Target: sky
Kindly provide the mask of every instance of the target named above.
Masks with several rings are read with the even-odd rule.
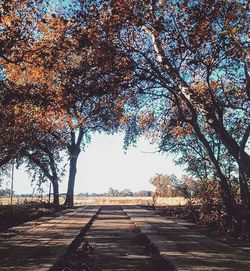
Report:
[[[78,170],[76,178],[75,190],[75,194],[82,193],[100,193],[107,192],[110,187],[120,190],[129,189],[134,192],[142,190],[154,190],[153,186],[150,184],[149,179],[158,173],[165,174],[174,174],[180,177],[184,174],[180,167],[176,166],[171,155],[161,154],[156,151],[156,147],[144,139],[140,139],[136,147],[130,147],[125,153],[123,149],[123,135],[119,134],[113,135],[95,134],[86,150],[80,154],[78,162]],[[32,193],[33,189],[30,183],[31,179],[27,173],[22,168],[14,171],[14,190],[16,194],[21,194]],[[67,189],[67,175],[60,185],[60,193],[65,193]],[[45,192],[48,191],[48,184],[44,188]],[[7,179],[5,185],[9,185]]]

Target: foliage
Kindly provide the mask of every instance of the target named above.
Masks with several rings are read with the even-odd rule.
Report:
[[[135,192],[132,192],[132,191],[128,189],[124,189],[120,191],[116,189],[110,188],[109,188],[108,192],[100,193],[79,193],[78,196],[85,197],[108,197],[106,196],[115,197],[125,197],[129,196],[136,197],[151,197],[152,195],[152,191],[143,190]]]
[[[177,189],[178,184],[178,180],[176,176],[174,175],[169,175],[171,176],[161,174],[157,174],[156,176],[150,179],[150,183],[154,185],[156,189],[155,190],[153,196],[156,197],[173,197],[178,196],[180,195],[178,190]]]
[[[241,201],[245,208],[249,208],[250,204],[249,182],[250,178],[250,156],[248,151],[250,130],[249,114],[250,84],[250,56],[248,36],[250,15],[248,1],[235,1],[209,0],[195,1],[188,0],[154,1],[119,0],[101,1],[74,1],[71,5],[64,0],[57,8],[48,1],[4,1],[0,5],[1,24],[0,31],[0,110],[1,118],[0,131],[1,135],[0,142],[0,167],[15,159],[20,163],[26,161],[30,168],[42,176],[51,177],[58,182],[62,173],[57,165],[62,159],[62,155],[66,153],[69,159],[69,179],[66,203],[72,205],[78,156],[89,142],[93,131],[113,133],[120,129],[125,130],[125,146],[135,143],[138,136],[144,134],[159,145],[161,151],[171,151],[179,155],[178,163],[185,166],[188,172],[201,179],[211,179],[216,180],[223,203],[233,219],[238,219],[234,188],[239,189]],[[44,151],[45,144],[49,146],[49,151]]]
[[[0,194],[1,198],[2,196],[6,196],[10,197],[11,193],[11,190],[8,188],[4,188],[6,189],[0,189]]]
[[[144,190],[140,190],[142,191],[135,192],[132,194],[136,197],[151,197],[152,195],[152,191]]]
[[[66,202],[73,205],[73,192],[76,170],[76,164],[79,153],[89,141],[91,133],[95,131],[113,132],[117,129],[122,113],[125,94],[120,94],[117,90],[123,87],[123,73],[129,74],[121,54],[113,55],[109,44],[110,42],[105,29],[101,29],[96,23],[101,16],[87,6],[80,5],[70,14],[60,14],[56,12],[52,14],[47,10],[49,3],[24,1],[21,5],[12,3],[2,5],[3,16],[2,20],[3,44],[7,43],[9,38],[13,34],[13,44],[9,53],[7,46],[0,61],[4,75],[3,82],[10,82],[18,96],[11,101],[13,125],[9,126],[12,133],[22,136],[14,140],[10,138],[1,145],[5,148],[7,144],[11,146],[22,146],[14,156],[24,157],[29,164],[29,168],[35,170],[41,177],[45,176],[53,182],[58,182],[60,173],[58,172],[57,165],[61,159],[61,150],[67,151],[69,158],[69,188]],[[6,159],[11,159],[12,155],[8,155]],[[54,147],[47,147],[45,151],[46,144]],[[21,96],[22,92],[26,97]],[[10,154],[11,150],[7,147]]]
[[[109,190],[107,194],[107,196],[114,197],[118,197],[120,193],[119,190],[115,189],[114,190],[111,186],[111,188],[109,188]]]
[[[121,1],[112,1],[109,18],[115,25],[117,50],[122,51],[131,57],[133,65],[133,83],[132,87],[135,94],[130,100],[135,109],[132,117],[129,113],[128,130],[126,139],[127,143],[133,142],[138,135],[145,133],[156,141],[162,143],[161,139],[166,138],[164,142],[177,148],[177,142],[188,146],[191,137],[192,143],[201,147],[205,157],[202,162],[209,160],[208,164],[216,176],[220,186],[221,197],[230,215],[236,218],[235,201],[227,175],[226,163],[230,161],[229,166],[236,165],[242,176],[239,180],[242,202],[249,207],[249,197],[250,157],[246,148],[250,133],[249,112],[249,44],[246,39],[249,28],[249,24],[244,23],[250,19],[247,1],[177,1],[148,1],[140,2],[131,0],[125,3]],[[149,112],[154,116],[151,121],[140,124],[140,117]],[[172,135],[172,141],[168,142],[169,134]],[[219,158],[225,156],[224,164]],[[201,160],[193,160],[193,165]]]
[[[120,191],[119,196],[128,197],[129,196],[133,196],[133,192],[128,189],[122,189],[124,190]]]

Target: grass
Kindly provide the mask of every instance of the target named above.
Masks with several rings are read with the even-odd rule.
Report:
[[[74,201],[76,205],[143,205],[148,206],[153,205],[153,201],[152,197],[89,197],[75,196]],[[155,204],[157,206],[168,206],[185,205],[188,201],[181,197],[170,197],[168,198],[157,198]],[[13,197],[13,205],[17,205],[30,202],[42,202],[40,201],[48,202],[48,197],[38,198],[40,197]],[[10,205],[10,198],[4,197],[0,197],[0,205]],[[65,198],[63,195],[60,199],[60,204],[63,204]],[[50,201],[53,202],[53,196]]]

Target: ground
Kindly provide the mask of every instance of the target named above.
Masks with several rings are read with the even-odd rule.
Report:
[[[152,210],[135,205],[88,206],[77,207],[60,211],[56,217],[47,217],[23,224],[0,234],[0,271],[10,270],[21,271],[35,270],[40,271],[58,270],[69,271],[87,270],[98,271],[135,271],[159,271],[163,270],[168,271],[176,270],[189,271],[195,270],[206,271],[237,271],[250,271],[250,254],[249,250],[227,244],[206,236],[197,230],[196,225],[181,219],[167,216],[161,216]]]
[[[27,203],[16,205],[10,206],[12,205],[0,205],[0,231],[6,230],[10,227],[15,226],[28,221],[36,219],[43,216],[53,217],[59,210],[66,209],[62,206],[56,206],[52,204],[49,204],[45,202],[27,202]]]

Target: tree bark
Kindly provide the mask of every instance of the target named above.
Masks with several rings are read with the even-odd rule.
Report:
[[[250,194],[248,184],[248,180],[243,171],[239,168],[239,176],[240,192],[241,200],[243,204],[246,208],[250,210]]]
[[[235,200],[233,196],[230,188],[227,179],[223,173],[210,145],[206,138],[200,129],[197,118],[197,113],[191,102],[181,92],[181,98],[186,102],[187,106],[192,114],[192,120],[188,122],[192,125],[192,126],[198,139],[199,139],[205,148],[209,156],[210,160],[213,164],[215,168],[217,175],[220,180],[221,194],[223,202],[226,208],[228,213],[231,217],[236,219],[238,216],[238,214]],[[208,122],[222,142],[227,149],[230,154],[234,157],[246,179],[250,179],[250,157],[244,150],[244,143],[242,146],[238,145],[237,141],[231,136],[220,121],[216,118],[215,114],[211,113],[207,115],[208,120],[209,118],[213,122]]]
[[[198,123],[194,121],[192,124],[192,126],[195,132],[197,137],[201,142],[205,148],[208,154],[210,160],[214,166],[217,176],[219,179],[220,188],[221,192],[221,196],[223,203],[230,218],[237,221],[239,216],[238,213],[234,197],[233,196],[227,179],[221,170],[220,166],[214,155],[214,154],[207,140],[200,130]]]
[[[84,133],[84,129],[80,127],[79,132],[77,139],[76,140],[76,136],[75,131],[71,131],[71,143],[68,147],[68,149],[70,157],[69,171],[68,186],[66,198],[64,204],[65,205],[72,207],[74,204],[74,193],[75,179],[77,171],[77,162],[79,155],[81,151],[81,148],[80,148]]]
[[[53,202],[55,205],[59,205],[59,187],[58,182],[59,181],[55,180],[53,182],[52,180],[53,190]]]
[[[68,184],[67,193],[64,205],[66,205],[72,207],[74,204],[74,191],[75,179],[77,171],[77,161],[80,153],[80,149],[71,154],[69,168],[69,173]]]
[[[245,174],[246,178],[250,179],[250,155],[247,154],[240,146],[236,141],[227,131],[221,124],[218,120],[215,115],[211,114],[210,114],[212,121],[211,126],[219,137],[224,145],[227,149],[230,154],[234,157],[238,164],[240,169]]]

